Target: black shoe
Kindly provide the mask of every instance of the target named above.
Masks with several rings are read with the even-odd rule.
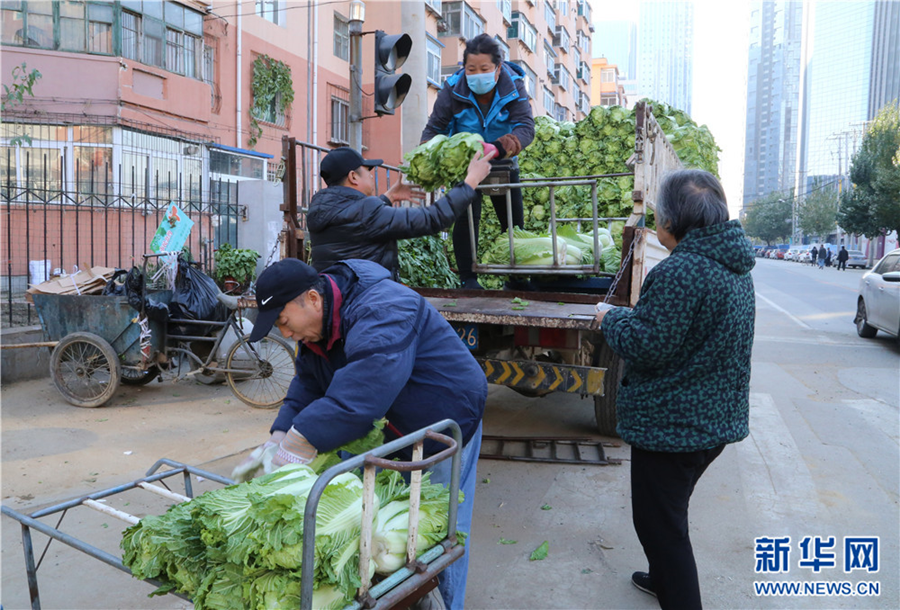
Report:
[[[468,290],[484,290],[483,286],[479,283],[475,277],[470,277],[472,278],[468,278],[462,282],[462,288]]]
[[[522,279],[512,278],[504,283],[504,290],[517,291],[535,292],[539,290],[537,285],[529,279]]]
[[[649,573],[637,571],[632,574],[631,581],[636,588],[655,597],[658,596],[654,590]]]

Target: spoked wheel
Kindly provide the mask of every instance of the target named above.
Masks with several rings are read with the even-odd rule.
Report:
[[[154,380],[158,376],[160,372],[158,367],[154,365],[142,371],[137,370],[125,367],[120,367],[121,375],[121,382],[126,385],[138,386],[142,386],[147,384]]]
[[[120,379],[120,367],[117,355],[107,341],[92,333],[81,332],[70,334],[63,338],[53,350],[50,360],[50,371],[54,384],[66,400],[75,406],[90,408],[102,406],[116,393]]]
[[[240,370],[240,372],[226,372],[227,383],[238,398],[252,407],[267,409],[279,407],[282,403],[295,373],[293,350],[288,342],[280,338],[268,336],[253,344],[249,343],[249,336],[245,335],[231,347],[225,360],[225,368],[231,371]]]

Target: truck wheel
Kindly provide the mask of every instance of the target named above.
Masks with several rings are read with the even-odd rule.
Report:
[[[604,380],[604,396],[594,396],[594,403],[596,423],[599,434],[606,436],[617,437],[616,428],[617,421],[616,412],[616,399],[618,388],[623,372],[622,360],[606,343],[602,338],[594,347],[594,366],[606,369]]]

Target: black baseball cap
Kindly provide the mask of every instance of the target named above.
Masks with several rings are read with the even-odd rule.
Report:
[[[277,320],[282,310],[286,304],[311,288],[317,283],[319,276],[318,272],[312,267],[297,259],[285,259],[272,264],[261,273],[256,283],[256,297],[259,313],[250,336],[250,341],[255,343],[267,335]]]
[[[379,166],[383,164],[383,160],[379,159],[373,159],[367,160],[362,157],[360,153],[349,147],[342,147],[331,151],[322,159],[320,166],[320,175],[327,185],[332,185],[342,180],[352,171],[361,166],[370,168]]]

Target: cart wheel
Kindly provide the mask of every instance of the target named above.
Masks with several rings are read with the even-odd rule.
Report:
[[[56,387],[67,401],[76,406],[90,408],[102,406],[112,397],[117,390],[120,378],[120,367],[118,357],[106,340],[92,333],[80,332],[67,335],[55,346],[50,359],[50,373]]]
[[[158,376],[160,372],[158,367],[154,365],[145,370],[141,371],[124,367],[120,367],[121,377],[121,383],[133,386],[143,386],[154,380]]]
[[[604,396],[594,396],[595,417],[599,434],[606,436],[618,437],[616,430],[617,421],[616,410],[616,399],[619,382],[622,376],[624,367],[621,359],[606,343],[604,339],[594,346],[594,366],[605,368],[606,372],[604,378]]]
[[[242,401],[252,407],[268,409],[275,408],[281,405],[287,393],[288,388],[295,374],[294,359],[294,351],[288,343],[280,338],[269,336],[254,344],[249,343],[249,336],[245,335],[231,347],[226,358],[226,369],[246,369],[246,373],[226,372],[226,379],[234,394]]]

